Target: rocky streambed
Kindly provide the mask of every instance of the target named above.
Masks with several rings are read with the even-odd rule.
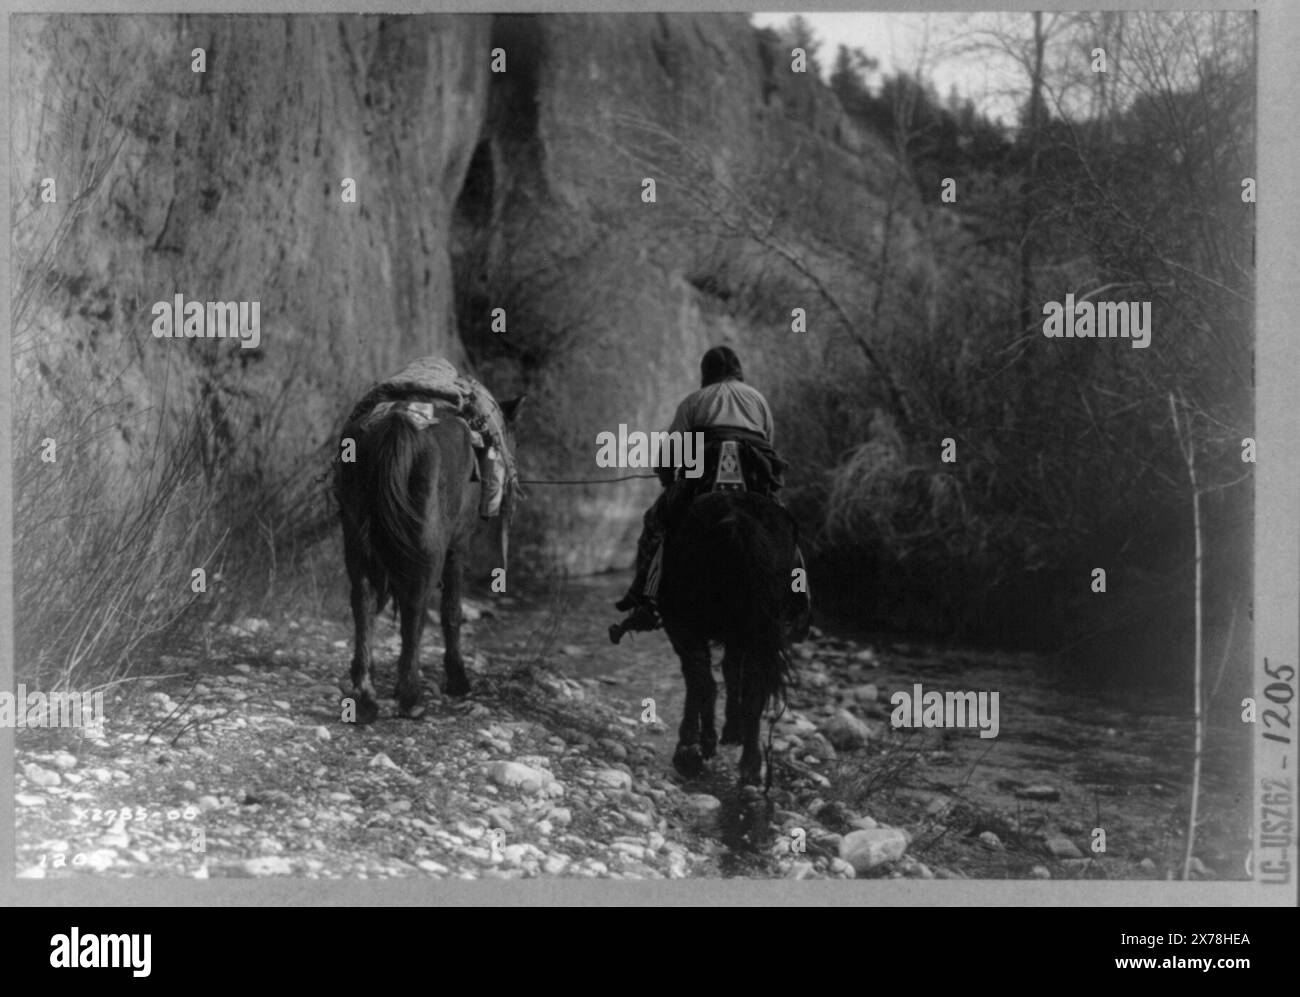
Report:
[[[661,633],[615,648],[600,640],[619,579],[606,576],[539,600],[471,604],[465,639],[475,693],[457,702],[438,693],[441,649],[429,630],[424,645],[427,710],[421,721],[400,720],[390,700],[373,726],[340,722],[340,686],[351,652],[343,621],[247,619],[222,631],[205,651],[162,659],[159,673],[110,694],[105,737],[94,741],[73,730],[20,731],[16,740],[16,839],[19,876],[303,877],[327,879],[593,877],[622,879],[740,876],[760,878],[1166,878],[1181,860],[1183,765],[1166,742],[1181,729],[1178,717],[1087,701],[1050,685],[1035,659],[893,644],[816,632],[798,651],[799,684],[770,730],[771,792],[736,791],[734,749],[723,748],[704,778],[684,782],[670,767],[682,696],[678,665]],[[1248,826],[1236,793],[1247,758],[1225,733],[1226,750],[1207,759],[1196,869],[1202,878],[1243,878]],[[1002,726],[997,739],[980,739],[975,731],[894,730],[888,695],[917,681],[1003,690]],[[399,637],[387,618],[377,629],[377,686],[390,690]]]

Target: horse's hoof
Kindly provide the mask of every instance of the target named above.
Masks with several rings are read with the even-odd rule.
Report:
[[[462,676],[458,678],[447,677],[442,686],[442,691],[445,695],[455,697],[463,697],[469,694],[471,690],[471,685],[467,678]]]
[[[399,703],[399,716],[407,719],[418,720],[425,712],[425,706],[418,702],[408,706],[404,706]]]
[[[421,705],[422,693],[418,682],[405,687],[400,682],[394,689],[393,698],[397,701],[398,715],[402,717],[414,718],[419,716],[424,711]]]
[[[344,698],[352,700],[355,710],[355,717],[352,722],[359,724],[370,724],[376,721],[379,715],[379,706],[375,700],[357,693]]]
[[[746,766],[742,763],[740,770],[739,785],[743,790],[746,787],[757,787],[761,785],[761,766],[757,765],[752,767]]]
[[[737,730],[735,725],[728,721],[723,726],[720,743],[723,745],[733,745],[741,743],[741,737]]]
[[[703,758],[707,760],[712,758],[716,755],[717,739],[716,735],[712,737],[704,735],[701,738],[701,750]]]
[[[704,757],[698,744],[678,745],[673,757],[673,764],[676,770],[682,775],[689,778],[697,777],[704,770]]]

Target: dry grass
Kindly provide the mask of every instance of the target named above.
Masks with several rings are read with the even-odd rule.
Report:
[[[309,473],[319,461],[314,454],[278,479],[251,474],[232,459],[213,468],[204,461],[211,435],[196,411],[167,442],[157,442],[143,470],[129,475],[114,465],[101,445],[107,411],[101,406],[83,410],[40,401],[33,392],[19,396],[14,435],[20,442],[14,477],[16,673],[19,678],[39,688],[84,687],[119,680],[160,650],[190,644],[211,625],[252,613],[265,617],[271,605],[283,612],[323,608],[336,579],[329,578],[333,547],[319,542],[332,534],[321,474]],[[57,440],[56,462],[42,462],[37,443],[46,437]],[[203,591],[193,591],[194,570],[204,570]],[[93,398],[93,385],[86,383],[83,397]]]
[[[201,598],[190,586],[190,571],[201,567],[210,579],[220,574],[226,537],[206,527],[215,496],[205,491],[193,446],[160,450],[144,479],[123,502],[130,478],[103,461],[95,407],[86,412],[36,401],[20,395],[14,437],[20,441],[14,469],[14,551],[16,675],[42,688],[78,687],[117,680],[130,668],[133,656],[144,644],[173,630]],[[44,462],[35,443],[47,438],[57,442],[56,461]]]

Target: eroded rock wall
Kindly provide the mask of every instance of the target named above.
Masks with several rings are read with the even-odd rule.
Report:
[[[13,23],[15,245],[22,258],[37,261],[61,220],[68,226],[30,308],[14,332],[18,390],[47,391],[67,405],[81,404],[88,380],[120,424],[108,435],[123,462],[150,449],[159,410],[174,419],[199,403],[225,446],[285,465],[326,441],[340,413],[365,382],[421,353],[438,352],[463,360],[455,325],[448,241],[450,218],[486,109],[488,17],[411,17],[14,17]],[[190,300],[258,300],[262,340],[257,350],[222,341],[153,338],[151,307],[180,293]],[[39,182],[55,177],[58,202],[40,204]],[[356,180],[357,204],[342,202],[342,178]],[[206,72],[191,71],[195,48],[205,49]]]
[[[881,240],[887,199],[895,207],[898,257],[915,249],[915,194],[880,140],[857,131],[815,77],[789,73],[789,59],[740,15],[605,15],[165,17],[18,16],[13,19],[15,255],[31,278],[14,328],[16,390],[54,406],[77,406],[93,395],[109,425],[95,437],[99,456],[125,468],[147,460],[160,427],[177,434],[192,411],[217,454],[267,475],[327,456],[339,418],[361,389],[414,356],[435,352],[472,367],[501,397],[530,391],[520,447],[525,477],[612,477],[593,463],[599,431],[663,428],[681,397],[698,383],[697,360],[715,342],[735,345],[750,376],[777,404],[778,444],[797,449],[816,428],[805,399],[819,372],[855,354],[825,328],[802,339],[790,331],[791,308],[823,305],[792,272],[793,257],[850,305],[872,292],[870,280],[834,246],[871,247]],[[531,490],[517,549],[579,573],[628,564],[641,513],[658,491],[655,481]],[[229,341],[156,340],[150,333],[152,305],[182,292],[190,300],[259,300],[262,343],[253,351]],[[751,192],[778,218],[775,241],[755,237]],[[59,201],[41,204],[40,180],[55,177]],[[490,332],[489,313],[507,307],[508,332]],[[492,48],[506,50],[507,72],[489,72]],[[342,202],[342,178],[356,180],[357,204]],[[205,49],[206,73],[192,72],[193,49]],[[656,202],[643,201],[643,179],[656,180]]]

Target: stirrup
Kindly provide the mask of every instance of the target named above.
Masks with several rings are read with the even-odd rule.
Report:
[[[661,624],[655,606],[650,601],[643,601],[621,622],[610,626],[609,635],[612,643],[617,644],[621,641],[623,635],[630,631],[649,631],[659,628]]]
[[[629,590],[625,595],[614,604],[614,608],[620,612],[629,612],[636,609],[641,605],[643,598],[635,588]]]

